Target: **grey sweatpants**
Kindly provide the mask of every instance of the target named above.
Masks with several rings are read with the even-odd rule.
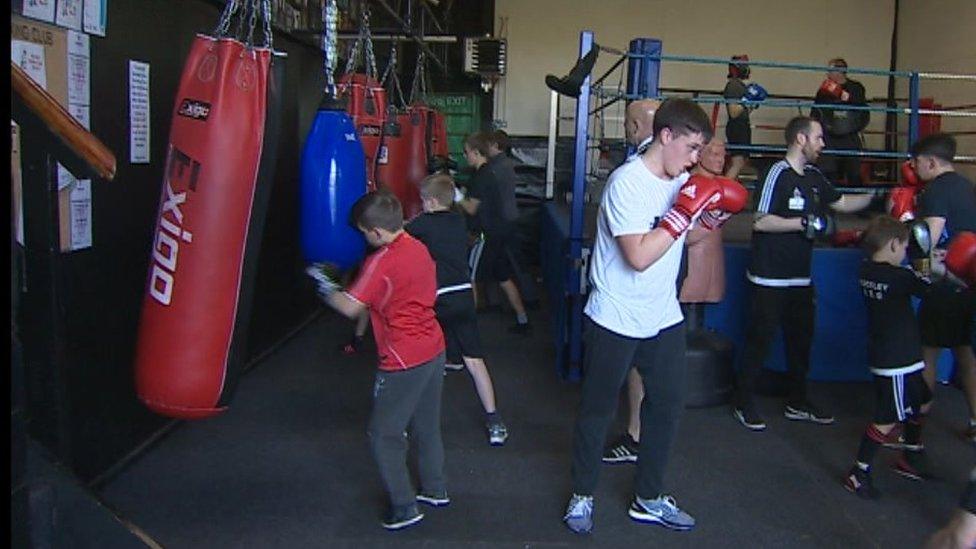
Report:
[[[446,492],[446,479],[443,472],[444,459],[440,415],[445,357],[443,351],[433,359],[419,366],[397,372],[377,371],[374,387],[374,403],[368,429],[372,452],[392,505],[402,506],[414,503],[416,495],[407,466],[407,428],[418,447],[418,465],[422,491],[432,494]]]

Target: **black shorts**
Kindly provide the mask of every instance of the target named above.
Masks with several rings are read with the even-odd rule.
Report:
[[[484,246],[482,250],[477,269],[476,280],[480,282],[492,281],[501,282],[511,280],[514,276],[513,257],[511,253],[511,243],[514,239],[507,235],[485,235]]]
[[[919,322],[922,345],[930,347],[947,348],[972,345],[973,337],[975,308],[973,292],[944,281],[934,284],[927,295],[922,300],[919,310]]]
[[[484,358],[478,327],[473,294],[471,289],[443,293],[438,296],[435,305],[435,312],[447,342],[447,346],[451,353],[470,358]],[[453,360],[458,356],[451,356]]]
[[[726,127],[726,135],[727,143],[733,145],[752,145],[751,131],[751,127],[748,121],[743,119],[738,118],[729,121]],[[747,156],[750,154],[746,151],[738,151],[732,150],[729,155],[736,156]]]
[[[922,369],[908,374],[889,376],[874,375],[875,397],[875,408],[874,423],[881,425],[903,422],[907,419],[920,413],[921,406],[931,402],[932,394],[922,375]]]

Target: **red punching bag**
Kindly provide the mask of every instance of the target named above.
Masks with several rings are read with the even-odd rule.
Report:
[[[375,189],[376,185],[376,176],[375,172],[378,162],[380,144],[387,108],[387,96],[386,91],[378,81],[364,74],[353,73],[340,76],[337,85],[337,95],[347,101],[346,109],[352,118],[360,138],[366,158],[367,179],[370,190]]]
[[[395,191],[403,206],[405,219],[409,219],[422,211],[422,204],[419,193],[419,185],[422,179],[428,175],[426,154],[424,140],[424,128],[422,116],[411,108],[406,112],[398,115],[398,120],[403,138],[404,144],[402,148],[404,157],[402,164],[404,168],[402,177],[398,179],[399,184]]]
[[[197,35],[190,49],[177,91],[149,269],[148,288],[143,302],[136,353],[135,378],[138,396],[153,412],[182,419],[205,418],[224,410],[246,359],[246,337],[257,259],[275,163],[281,83],[284,72],[283,55],[273,53],[268,35],[265,48],[250,47],[236,40]]]
[[[389,190],[395,194],[402,203],[406,197],[401,195],[406,173],[406,143],[398,115],[393,111],[389,111],[387,117],[388,121],[384,125],[384,129],[379,150],[376,171],[376,187]]]

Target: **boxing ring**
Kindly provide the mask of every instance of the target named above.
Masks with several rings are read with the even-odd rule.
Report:
[[[540,256],[543,277],[552,311],[552,334],[555,347],[555,368],[559,378],[573,382],[581,380],[583,311],[588,291],[586,277],[598,203],[587,199],[593,177],[587,166],[595,161],[590,132],[593,114],[619,101],[644,98],[667,99],[659,86],[661,65],[664,61],[728,65],[729,59],[664,55],[660,39],[640,38],[631,41],[627,53],[597,44],[591,31],[580,33],[579,56],[581,60],[593,47],[621,56],[609,70],[591,84],[592,75],[585,76],[576,101],[573,177],[564,202],[556,193],[553,179],[555,143],[558,126],[558,96],[552,91],[546,202],[542,210]],[[817,246],[813,251],[812,273],[817,295],[816,319],[809,378],[818,381],[865,381],[870,379],[867,363],[867,318],[856,272],[864,254],[858,249]],[[920,81],[924,78],[976,82],[976,76],[912,71],[848,68],[845,72],[908,79],[909,98],[906,106],[837,105],[827,105],[811,101],[768,99],[758,102],[740,101],[745,105],[802,109],[814,107],[863,110],[908,116],[907,147],[919,139],[923,117],[950,116],[976,119],[976,110],[932,109],[922,102]],[[751,249],[747,240],[725,242],[726,295],[720,303],[705,305],[704,326],[735,341],[736,365],[741,354],[748,314],[749,289],[745,274]],[[907,152],[887,150],[834,150],[823,150],[824,155],[864,157],[894,163],[910,158]],[[750,157],[783,156],[786,146],[726,144],[728,151],[746,151]],[[608,93],[598,86],[615,70],[627,63],[626,92]],[[787,371],[780,333],[764,365],[772,371]],[[827,72],[831,67],[749,60],[751,66],[808,71]],[[952,371],[951,354],[946,350],[939,363],[939,380],[947,380]],[[701,104],[719,105],[741,100],[702,96],[687,97]],[[873,192],[891,189],[893,185],[852,188],[837,185],[842,192]],[[976,155],[957,155],[956,162],[976,163]],[[592,109],[592,99],[610,98],[610,102]]]

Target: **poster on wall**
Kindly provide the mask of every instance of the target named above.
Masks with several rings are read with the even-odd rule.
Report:
[[[75,30],[82,30],[82,0],[58,0],[57,5],[57,9],[56,24],[60,26]]]
[[[11,40],[11,60],[19,66],[42,88],[47,89],[46,67],[45,54],[43,46],[39,44],[17,40]]]
[[[104,37],[106,35],[107,19],[107,0],[84,0],[83,21],[83,30],[88,33]]]
[[[70,250],[74,251],[92,247],[92,212],[91,189],[91,180],[78,180],[70,190]]]
[[[148,63],[129,60],[129,103],[130,125],[130,163],[137,164],[150,163],[150,114],[149,91],[150,67]]]
[[[68,110],[85,128],[89,130],[88,113],[90,105],[90,43],[88,35],[80,32],[68,31],[67,60],[67,72]]]
[[[22,6],[22,14],[27,17],[53,23],[55,20],[55,0],[24,0]]]

